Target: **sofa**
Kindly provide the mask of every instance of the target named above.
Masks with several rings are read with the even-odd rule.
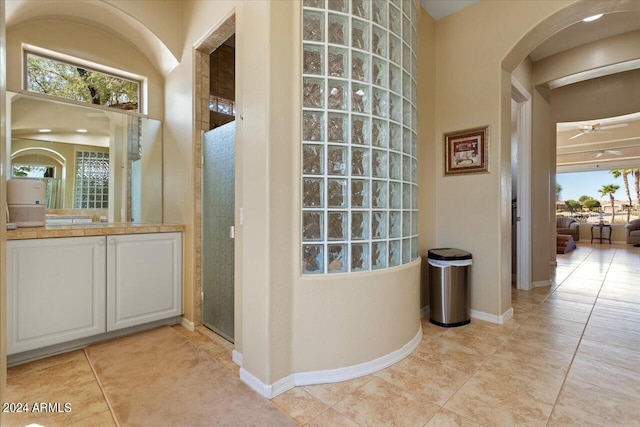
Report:
[[[576,219],[569,217],[561,216],[557,216],[556,229],[556,235],[568,235],[572,236],[575,242],[579,241],[579,229],[580,223]]]
[[[626,242],[629,244],[640,245],[640,219],[636,219],[631,221],[625,226],[626,230]]]

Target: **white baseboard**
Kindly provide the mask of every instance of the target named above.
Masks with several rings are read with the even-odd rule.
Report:
[[[500,324],[502,324],[508,320],[513,316],[513,308],[511,308],[501,315],[496,315],[488,313],[475,310],[471,310],[471,317],[476,319],[490,322]]]
[[[237,365],[241,367],[242,367],[242,353],[239,352],[234,349],[232,352],[232,361]]]
[[[544,281],[540,281],[532,282],[532,286],[533,288],[540,287],[550,286],[551,285],[551,281],[549,280],[542,280]]]
[[[422,339],[422,329],[420,324],[417,334],[407,343],[403,347],[388,354],[367,362],[351,366],[327,370],[302,372],[293,374],[281,379],[270,385],[264,384],[260,380],[244,369],[240,367],[240,379],[257,392],[266,398],[271,399],[282,393],[296,386],[302,386],[315,384],[332,383],[344,381],[364,376],[384,369],[398,362],[406,357],[418,346]]]
[[[184,317],[181,317],[180,322],[181,325],[186,329],[190,331],[195,331],[195,324]]]

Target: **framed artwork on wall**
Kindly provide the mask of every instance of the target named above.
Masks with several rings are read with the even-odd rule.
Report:
[[[445,176],[474,173],[484,173],[489,172],[488,150],[489,126],[482,127],[446,133],[444,136],[445,152]]]

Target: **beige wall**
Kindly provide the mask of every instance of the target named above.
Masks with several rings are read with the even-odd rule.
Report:
[[[435,76],[436,68],[435,64],[436,42],[436,23],[427,12],[420,8],[420,17],[418,31],[419,44],[418,49],[418,112],[419,126],[418,130],[419,140],[418,154],[419,214],[419,252],[420,256],[426,256],[428,250],[436,247],[436,206],[434,202],[436,193],[436,189],[434,184],[436,177],[436,165],[439,161],[436,156],[436,145],[441,144],[441,139],[436,136],[434,131],[435,127],[436,83]],[[420,308],[429,306],[428,291],[428,264],[423,260],[421,276],[420,297]]]

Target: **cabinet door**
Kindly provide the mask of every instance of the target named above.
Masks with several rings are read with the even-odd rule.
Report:
[[[105,332],[106,306],[106,249],[104,237],[76,237],[7,241],[7,321],[8,325],[7,338],[7,353],[12,354],[86,337]]]
[[[107,303],[108,307],[107,320],[107,330],[111,331],[180,315],[182,311],[182,233],[158,233],[156,234],[145,234],[114,236],[107,236]]]

